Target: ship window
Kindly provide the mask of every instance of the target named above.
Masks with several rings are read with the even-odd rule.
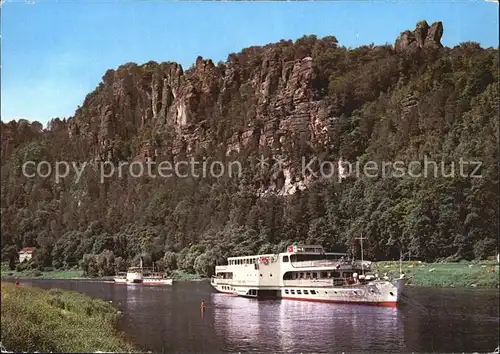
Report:
[[[260,278],[261,277],[264,275],[260,274]]]
[[[351,272],[344,272],[343,275],[343,277],[351,277],[353,273]]]
[[[269,276],[272,277],[272,273],[269,273]]]
[[[312,275],[313,279],[317,279],[318,272],[317,274],[317,272],[313,272]]]
[[[299,275],[299,278],[302,279],[304,278],[304,273],[301,272]]]
[[[295,290],[290,290],[291,294],[295,294]]]
[[[327,278],[328,276],[327,272],[321,272],[321,278]]]
[[[308,290],[304,290],[304,292],[303,290],[304,294],[308,295]]]
[[[289,294],[289,290],[287,289],[285,289],[285,294]]]
[[[283,256],[282,259],[283,262],[289,262],[289,257],[287,256]]]
[[[310,290],[310,293],[314,295],[316,294],[316,291],[314,290]]]
[[[297,290],[297,294],[301,294],[301,290]]]
[[[340,273],[338,272],[333,272],[333,277],[335,278],[339,278],[340,277]]]

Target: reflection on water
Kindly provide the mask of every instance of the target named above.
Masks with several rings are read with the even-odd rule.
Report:
[[[309,352],[328,352],[342,350],[370,351],[376,348],[387,350],[397,350],[404,347],[401,318],[398,314],[398,309],[390,308],[363,306],[354,306],[294,301],[280,301],[272,300],[260,301],[229,296],[221,294],[214,294],[212,298],[214,305],[214,321],[217,325],[215,329],[216,333],[230,342],[232,350],[264,350],[263,341],[265,341],[265,349],[274,352],[302,351]]]
[[[48,288],[56,287],[78,291],[113,303],[125,314],[119,324],[131,340],[146,350],[157,352],[246,352],[250,351],[271,352],[331,352],[335,351],[376,352],[394,351],[399,352],[492,352],[498,345],[499,316],[498,291],[443,289],[422,289],[408,288],[407,295],[410,300],[397,308],[303,302],[290,300],[269,300],[261,301],[214,293],[207,282],[179,282],[171,286],[117,285],[119,284],[79,281],[55,281],[39,280],[21,282]],[[203,298],[207,309],[201,313],[200,303]]]
[[[401,337],[401,326],[398,326],[398,310],[394,308],[373,307],[365,306],[350,306],[335,304],[316,303],[293,301],[284,301],[280,306],[280,326],[282,330],[281,346],[283,351],[298,350],[310,350],[318,352],[345,350],[370,351],[374,346],[386,350],[396,349],[400,346],[397,339]]]

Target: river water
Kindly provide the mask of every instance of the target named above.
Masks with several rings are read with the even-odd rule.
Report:
[[[499,344],[499,290],[405,288],[405,300],[396,308],[388,308],[357,305],[328,304],[287,300],[256,300],[215,293],[207,282],[178,282],[171,286],[120,285],[102,282],[55,280],[23,280],[22,285],[32,284],[43,288],[59,288],[73,290],[111,302],[124,313],[119,326],[135,344],[146,350],[158,352],[281,352],[391,352],[492,352]],[[205,312],[201,314],[200,305],[202,298],[207,306]]]

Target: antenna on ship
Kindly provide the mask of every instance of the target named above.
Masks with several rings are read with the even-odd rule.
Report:
[[[400,249],[400,259],[399,264],[400,276],[402,273],[402,263],[403,255],[401,247]]]
[[[367,239],[362,236],[360,237],[354,239],[356,239],[360,240],[361,252],[361,261],[362,273],[364,276],[364,271],[363,254],[363,240],[365,239]]]

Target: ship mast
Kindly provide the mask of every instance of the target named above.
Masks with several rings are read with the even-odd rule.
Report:
[[[362,236],[360,237],[354,239],[356,239],[360,240],[361,254],[361,261],[362,273],[364,276],[364,271],[363,254],[363,240],[365,239],[367,239]]]

